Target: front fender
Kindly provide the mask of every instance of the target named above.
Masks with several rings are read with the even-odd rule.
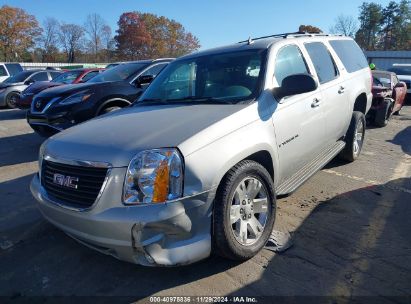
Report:
[[[273,163],[274,173],[278,167],[278,155],[276,150],[275,137],[273,127],[271,120],[257,120],[207,145],[185,157],[185,174],[184,195],[190,195],[216,188],[219,184],[226,173],[235,165],[242,160],[255,153],[262,151],[267,151],[270,155]],[[275,173],[273,177],[275,186],[277,183],[277,176]]]

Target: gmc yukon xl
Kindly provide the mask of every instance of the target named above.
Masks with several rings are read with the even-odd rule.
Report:
[[[102,116],[64,131],[48,139],[40,148],[39,173],[32,179],[31,190],[45,218],[84,245],[126,261],[151,266],[188,264],[206,258],[213,252],[229,259],[242,260],[251,258],[262,249],[272,232],[276,213],[276,196],[289,194],[337,155],[350,162],[359,157],[364,140],[365,116],[371,105],[371,73],[363,53],[350,37],[293,33],[251,39],[224,47],[202,51],[179,58],[168,65],[133,106]]]

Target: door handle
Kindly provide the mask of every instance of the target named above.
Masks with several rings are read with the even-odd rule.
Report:
[[[321,101],[319,98],[314,98],[312,103],[311,106],[313,108],[318,107],[320,105]]]
[[[345,90],[346,89],[342,86],[341,85],[338,91],[339,94],[343,94]]]

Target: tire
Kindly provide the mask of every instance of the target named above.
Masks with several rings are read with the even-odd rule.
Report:
[[[346,145],[344,149],[340,152],[340,158],[346,161],[351,162],[355,161],[359,156],[361,152],[364,140],[365,134],[365,128],[366,124],[365,120],[365,116],[362,112],[354,111],[351,120],[350,125],[346,134],[345,139]],[[359,137],[361,133],[361,138]]]
[[[116,106],[110,106],[112,107],[107,107],[101,110],[99,114],[100,115],[106,114],[112,112],[122,109],[122,107]]]
[[[218,189],[214,204],[213,223],[213,253],[226,258],[235,260],[244,261],[254,256],[264,247],[270,236],[275,222],[276,206],[275,192],[272,178],[265,168],[258,163],[250,160],[243,160],[235,166],[225,175]],[[250,197],[245,196],[241,199],[242,194],[246,194]],[[264,212],[255,212],[259,210]],[[230,223],[233,218],[233,224]]]
[[[397,111],[392,114],[394,115],[401,115],[402,105],[401,108]]]
[[[15,92],[12,92],[7,95],[6,100],[7,107],[13,109],[17,107],[16,104],[17,101],[19,97],[19,94]]]
[[[385,127],[388,123],[389,119],[391,118],[393,106],[391,101],[389,100],[385,100],[383,101],[385,105],[385,106],[377,111],[375,114],[374,124],[379,127]]]

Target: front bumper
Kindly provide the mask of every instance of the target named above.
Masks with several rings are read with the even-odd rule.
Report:
[[[43,135],[47,136],[52,135],[70,127],[76,124],[67,118],[65,112],[56,114],[55,115],[41,114],[32,113],[32,112],[28,110],[26,118],[28,123],[32,128],[35,131]]]
[[[37,200],[39,209],[47,220],[83,244],[101,252],[129,262],[149,266],[175,266],[193,263],[209,256],[211,252],[211,227],[212,205],[216,190],[206,192],[165,204],[130,206],[125,206],[121,203],[122,183],[126,168],[113,168],[104,191],[99,200],[92,209],[85,211],[70,210],[51,201],[41,184],[37,175],[33,178],[30,188],[32,193]]]

